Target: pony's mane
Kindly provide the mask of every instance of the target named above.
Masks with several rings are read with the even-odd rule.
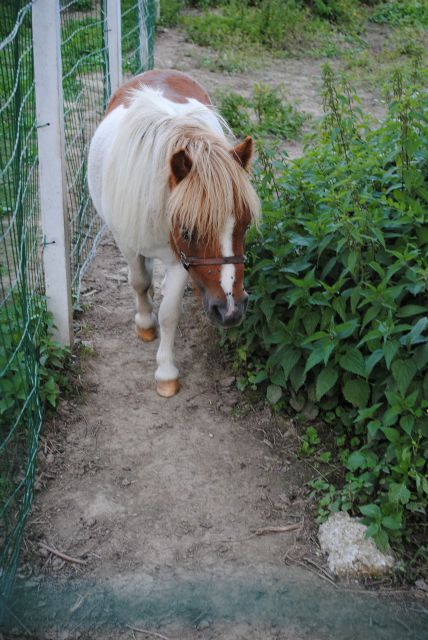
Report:
[[[106,195],[105,202],[109,204],[108,220],[113,231],[120,234],[129,247],[143,247],[147,224],[161,235],[171,231],[176,225],[198,233],[208,243],[215,242],[224,228],[228,218],[232,213],[238,219],[245,214],[254,220],[259,216],[259,201],[246,173],[232,155],[224,131],[230,132],[222,118],[211,109],[194,100],[181,104],[172,103],[159,92],[147,87],[132,91],[130,104],[120,123],[109,150],[103,181]],[[170,173],[170,160],[173,154],[184,148],[192,161],[191,173],[170,191],[168,184]]]
[[[172,191],[167,203],[167,214],[171,228],[176,226],[197,232],[197,237],[204,240],[212,246],[219,238],[231,214],[238,220],[245,217],[255,221],[259,215],[259,200],[249,180],[248,176],[232,153],[226,141],[211,133],[199,125],[179,127],[170,148],[169,154],[184,148],[193,163],[189,175],[177,185]]]

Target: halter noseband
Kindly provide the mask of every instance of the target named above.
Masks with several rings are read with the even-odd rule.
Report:
[[[216,265],[231,264],[243,264],[245,261],[245,255],[238,255],[223,257],[211,257],[205,258],[199,257],[187,256],[183,251],[179,251],[179,256],[182,264],[186,271],[191,267],[202,266]]]

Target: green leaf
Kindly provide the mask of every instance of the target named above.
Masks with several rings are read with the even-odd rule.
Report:
[[[370,389],[369,385],[366,380],[358,379],[351,379],[346,381],[343,387],[343,394],[346,400],[356,407],[361,408],[366,406],[370,395]]]
[[[346,308],[345,301],[343,297],[336,297],[333,301],[332,306],[334,309],[338,314],[343,322],[346,320]]]
[[[266,370],[262,370],[254,374],[249,375],[249,382],[252,384],[258,384],[263,381],[267,379],[267,372]]]
[[[413,304],[409,304],[402,307],[397,311],[397,316],[401,318],[409,317],[413,317],[421,313],[425,313],[428,311],[428,307],[426,306],[417,305]]]
[[[380,521],[381,519],[381,511],[378,505],[374,504],[368,504],[360,507],[359,508],[360,512],[365,516],[373,520],[377,520]]]
[[[328,337],[328,333],[325,331],[320,330],[316,332],[304,340],[303,344],[305,345],[319,340],[323,338]]]
[[[319,347],[313,351],[310,355],[306,363],[306,365],[304,371],[305,374],[322,361],[324,357],[323,351]]]
[[[409,414],[404,416],[400,419],[400,425],[403,430],[404,430],[410,437],[414,426],[415,420],[414,416],[413,416]]]
[[[281,387],[285,387],[286,383],[284,375],[282,368],[277,368],[270,378],[270,382],[275,385],[277,385]],[[249,382],[251,383],[252,381],[250,378]]]
[[[387,551],[389,546],[388,543],[388,536],[385,530],[381,528],[380,527],[378,533],[373,536],[377,546],[379,547],[379,549],[385,552]]]
[[[399,341],[389,341],[384,344],[382,348],[384,355],[386,364],[388,369],[390,369],[391,363],[398,350],[400,346]]]
[[[379,420],[371,420],[367,425],[367,429],[369,436],[369,440],[374,438],[381,424]]]
[[[356,311],[357,305],[359,301],[361,296],[361,292],[359,287],[356,287],[352,289],[350,297],[351,305],[351,311],[353,315]]]
[[[319,458],[322,463],[329,463],[331,459],[331,452],[327,451],[320,453]]]
[[[410,359],[406,360],[398,359],[393,362],[391,366],[392,375],[397,384],[398,389],[403,396],[404,396],[409,386],[417,372],[417,367],[414,361]]]
[[[382,418],[382,422],[385,428],[389,427],[397,422],[398,416],[399,415],[401,410],[399,406],[391,406],[393,407],[388,407],[384,413]]]
[[[300,351],[291,348],[287,350],[282,359],[281,364],[284,374],[285,381],[287,380],[291,371],[296,365],[300,358]]]
[[[426,342],[427,338],[422,335],[426,328],[428,324],[428,317],[423,317],[413,326],[409,333],[405,335],[400,338],[400,342],[408,346],[422,342]]]
[[[281,399],[282,395],[282,389],[280,386],[271,384],[267,388],[266,396],[270,404],[274,405]]]
[[[320,316],[318,311],[313,311],[311,312],[305,313],[302,319],[303,324],[308,337],[314,333],[319,321]]]
[[[428,363],[428,343],[420,346],[415,349],[414,357],[413,359],[418,369],[423,370]]]
[[[266,317],[267,320],[270,321],[274,312],[275,304],[274,300],[273,300],[266,298],[260,303],[260,307]]]
[[[376,364],[384,357],[383,352],[381,349],[377,349],[368,357],[365,364],[366,368],[366,374],[368,377],[371,373]]]
[[[390,501],[394,503],[407,504],[410,499],[410,492],[404,483],[392,483],[389,488],[388,494]]]
[[[400,438],[400,433],[398,429],[396,429],[389,427],[382,426],[381,429],[384,434],[389,441],[394,444],[397,443]]]
[[[388,529],[393,530],[398,530],[400,529],[402,525],[401,518],[401,513],[396,513],[396,514],[388,516],[383,517],[382,520],[382,526],[383,526]]]
[[[280,330],[275,331],[266,336],[265,340],[266,344],[283,344],[286,340],[288,336],[284,329],[280,329]]]
[[[380,307],[375,306],[377,307],[369,307],[366,312],[363,318],[362,325],[362,329],[363,329],[378,315],[380,311]]]
[[[357,421],[361,421],[366,419],[368,418],[372,418],[374,415],[382,405],[382,403],[376,403],[376,404],[362,409],[358,412]]]
[[[341,357],[339,361],[341,367],[347,371],[354,373],[361,376],[365,376],[365,362],[363,357],[360,351],[355,348],[351,348],[343,355]]]
[[[358,257],[358,253],[355,251],[350,251],[347,260],[347,266],[350,272],[354,275],[355,267],[357,263]]]
[[[354,451],[349,457],[346,464],[347,468],[353,472],[360,468],[364,468],[366,462],[366,458],[364,454],[359,451]]]
[[[379,531],[379,524],[375,523],[371,523],[367,528],[365,536],[368,538],[375,536]]]
[[[339,338],[343,339],[349,337],[354,333],[359,324],[359,318],[354,318],[346,322],[342,323],[335,326],[335,330]]]
[[[305,381],[306,377],[304,370],[303,364],[297,364],[290,373],[290,376],[289,376],[292,387],[296,392],[302,387]]]
[[[316,385],[316,400],[319,401],[335,384],[338,378],[338,371],[332,367],[327,367],[322,369],[317,378]]]

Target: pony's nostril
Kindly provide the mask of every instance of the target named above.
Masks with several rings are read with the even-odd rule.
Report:
[[[212,315],[213,320],[219,322],[220,324],[223,320],[223,314],[219,305],[218,304],[214,304],[210,306],[210,312]]]
[[[217,324],[227,328],[240,324],[244,317],[248,300],[248,295],[245,291],[239,301],[232,304],[226,304],[222,302],[212,302],[206,299],[205,304],[205,309],[210,320],[215,324]]]

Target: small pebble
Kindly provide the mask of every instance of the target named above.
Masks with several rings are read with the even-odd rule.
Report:
[[[204,619],[200,621],[197,626],[198,630],[203,630],[207,629],[211,626],[211,622],[209,620],[205,619]]]

